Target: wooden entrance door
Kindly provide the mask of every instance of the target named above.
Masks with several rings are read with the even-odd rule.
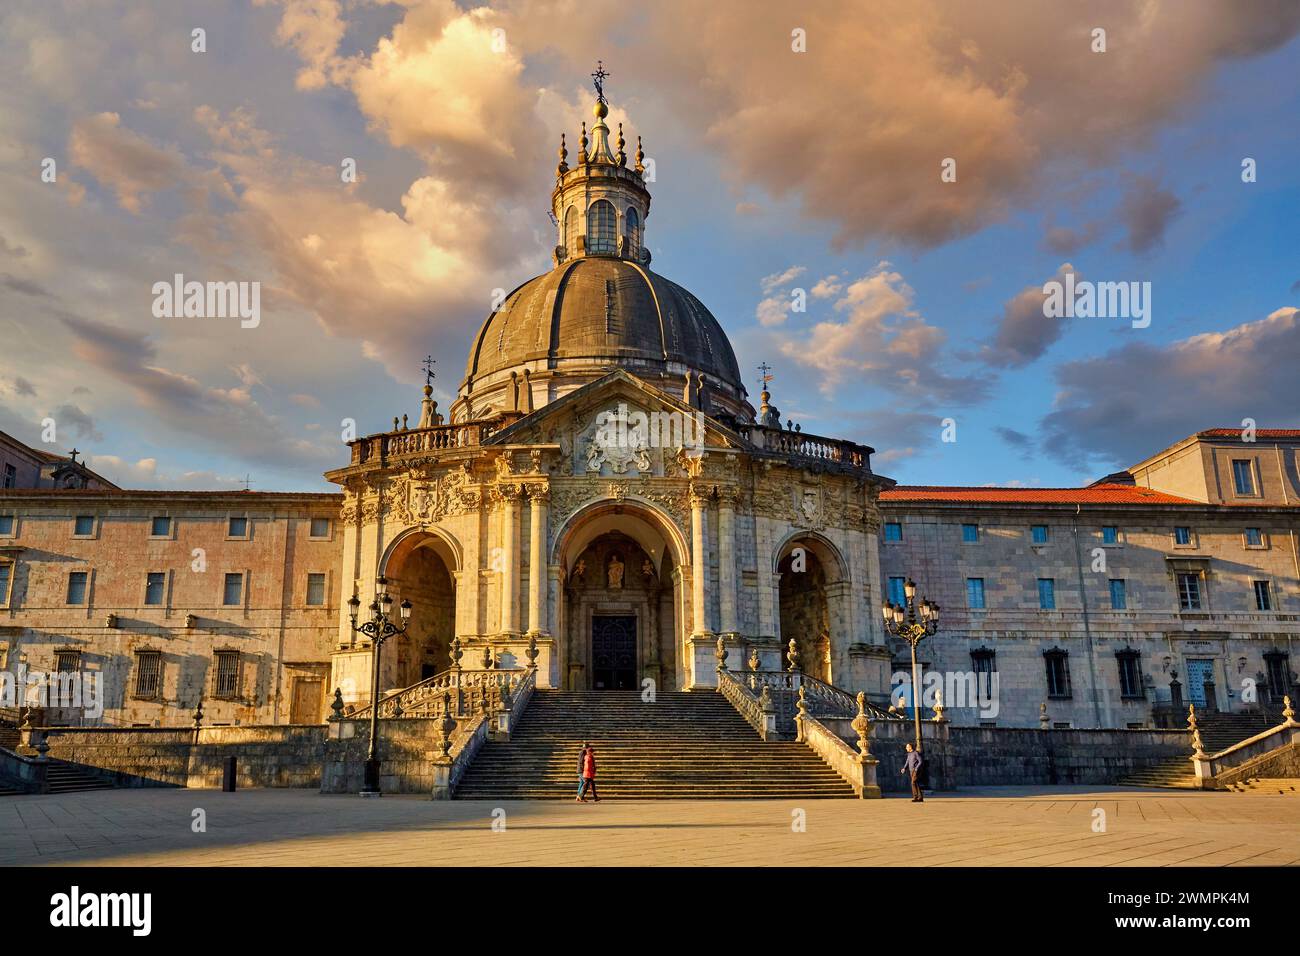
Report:
[[[637,688],[636,671],[637,660],[636,635],[636,615],[597,615],[592,617],[592,689],[633,690]]]
[[[316,724],[321,722],[322,685],[321,679],[295,678],[293,682],[290,717],[290,724]]]

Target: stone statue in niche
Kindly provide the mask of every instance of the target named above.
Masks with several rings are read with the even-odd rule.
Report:
[[[624,564],[619,555],[615,554],[610,556],[607,575],[609,589],[621,589],[623,585],[624,572],[625,568]]]
[[[576,586],[582,586],[585,582],[585,578],[586,564],[585,559],[579,559],[573,569],[571,577],[573,582]]]
[[[649,559],[645,559],[642,564],[641,572],[646,581],[650,582],[654,575],[653,563]]]

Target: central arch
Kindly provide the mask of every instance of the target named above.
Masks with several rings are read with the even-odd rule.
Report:
[[[577,510],[556,532],[550,562],[560,570],[560,587],[557,596],[557,630],[561,685],[567,689],[638,690],[648,678],[659,691],[685,686],[683,645],[685,605],[689,592],[689,553],[684,535],[673,520],[650,502],[633,498],[596,500]]]
[[[380,571],[387,579],[396,603],[408,598],[414,607],[407,632],[394,639],[391,651],[386,647],[381,659],[381,687],[384,691],[406,687],[450,668],[450,643],[455,635],[456,617],[456,575],[460,568],[460,549],[457,542],[439,532],[410,529],[393,540],[380,563]]]
[[[851,640],[849,632],[849,573],[842,554],[832,541],[816,532],[797,529],[786,537],[775,550],[773,571],[776,576],[780,635],[783,642],[793,639],[799,652],[801,669],[808,675],[830,684],[840,672],[847,674],[847,660],[844,655]]]

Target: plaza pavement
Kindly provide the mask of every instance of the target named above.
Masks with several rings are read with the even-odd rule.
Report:
[[[127,790],[0,798],[0,865],[385,865],[754,865],[1179,866],[1294,865],[1300,863],[1300,793],[1280,795],[1057,787],[973,789],[930,797],[921,806],[899,797],[873,801],[600,802],[437,802],[414,796],[387,796],[377,801],[298,790],[249,790],[231,794],[207,790]],[[206,812],[207,833],[192,832],[193,810]],[[1105,833],[1094,832],[1095,808],[1105,810]],[[504,810],[505,829],[493,831],[493,810]],[[797,809],[806,813],[806,830],[796,833]]]

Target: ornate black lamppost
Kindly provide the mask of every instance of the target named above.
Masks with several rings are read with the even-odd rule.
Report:
[[[918,643],[926,637],[935,634],[938,628],[939,604],[923,599],[916,603],[916,583],[909,578],[904,583],[905,606],[891,604],[887,599],[882,606],[884,625],[887,632],[908,642],[911,650],[913,707],[914,711],[915,746],[918,751],[921,747],[920,700],[920,674],[916,651]]]
[[[387,591],[387,579],[381,575],[377,580],[377,596],[368,606],[373,618],[358,625],[357,620],[360,601],[355,592],[349,603],[352,630],[369,637],[373,645],[369,744],[364,773],[364,783],[360,795],[371,797],[381,796],[380,781],[380,763],[377,746],[379,694],[380,660],[382,645],[388,638],[406,632],[412,608],[410,601],[404,599],[400,606],[401,626],[394,624],[390,618],[393,599]]]

